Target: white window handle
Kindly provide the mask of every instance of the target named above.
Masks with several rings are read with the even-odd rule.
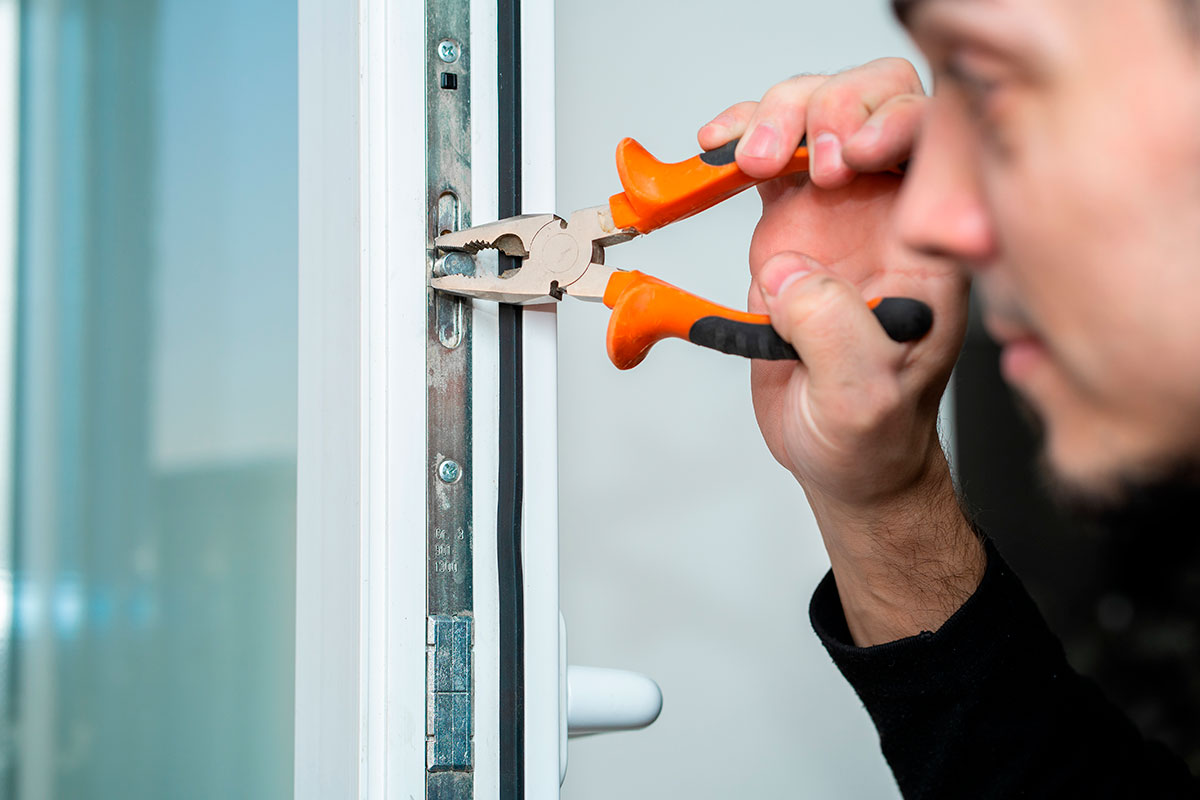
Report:
[[[567,738],[591,734],[635,730],[647,727],[657,719],[661,711],[663,699],[661,690],[655,681],[639,673],[625,670],[583,666],[568,666],[566,662],[566,622],[560,611],[559,662],[560,720],[560,784],[565,778],[567,763]]]
[[[641,729],[653,723],[660,714],[663,700],[661,690],[655,681],[641,674],[626,670],[572,665],[567,668],[567,727],[569,736]]]

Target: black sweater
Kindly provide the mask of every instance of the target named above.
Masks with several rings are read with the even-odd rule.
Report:
[[[987,571],[976,593],[938,631],[868,648],[855,647],[849,634],[832,572],[818,585],[809,610],[813,626],[836,664],[862,700],[879,733],[884,754],[905,798],[971,799],[994,798],[1200,798],[1200,783],[1179,759],[1160,744],[1146,741],[1122,713],[1109,703],[1092,682],[1072,671],[1057,638],[1051,633],[1025,589],[989,542]]]

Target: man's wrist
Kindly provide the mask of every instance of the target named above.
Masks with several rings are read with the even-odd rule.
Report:
[[[928,631],[936,631],[972,595],[982,579],[987,562],[983,544],[960,507],[947,464],[939,449],[918,481],[909,488],[869,508],[853,507],[810,494],[809,498],[826,544],[849,632],[857,645],[865,647],[892,641]]]

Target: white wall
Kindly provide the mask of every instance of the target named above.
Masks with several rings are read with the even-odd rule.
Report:
[[[675,341],[661,342],[639,368],[622,374],[608,363],[604,344],[607,308],[567,301],[560,313],[561,576],[571,663],[639,669],[657,679],[666,695],[662,717],[647,731],[572,741],[564,798],[691,797],[885,798],[898,796],[868,718],[811,631],[806,611],[812,589],[829,566],[803,494],[766,451],[752,417],[746,362]],[[612,154],[619,139],[632,135],[663,159],[679,160],[696,153],[695,129],[733,102],[757,98],[773,83],[794,73],[832,71],[886,55],[914,56],[914,51],[890,17],[885,0],[734,3],[558,0],[557,13],[558,212],[601,203],[619,188]],[[742,307],[747,287],[747,247],[760,205],[750,192],[702,215],[610,252],[611,263],[642,269],[712,299]]]

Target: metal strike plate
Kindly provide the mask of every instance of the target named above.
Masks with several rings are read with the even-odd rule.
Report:
[[[429,648],[427,652],[427,769],[432,772],[469,769],[473,763],[472,738],[472,619],[467,617],[434,616],[429,618]]]
[[[428,613],[433,616],[472,613],[472,494],[473,472],[471,460],[471,301],[430,290],[427,309],[427,481]],[[446,268],[446,259],[439,259],[432,242],[444,231],[470,226],[470,55],[463,43],[469,41],[469,0],[428,0],[426,7],[427,75],[427,190],[428,206],[426,275]],[[457,89],[441,89],[440,74],[452,68],[458,76]],[[447,480],[441,466],[448,461],[459,467],[452,480]],[[472,262],[457,265],[458,270],[471,269]]]

